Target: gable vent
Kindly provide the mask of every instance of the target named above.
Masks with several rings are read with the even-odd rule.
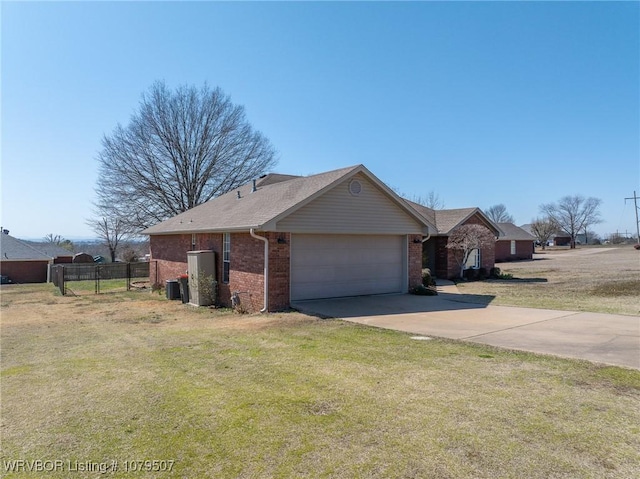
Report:
[[[352,196],[357,196],[361,193],[362,189],[362,184],[357,180],[352,180],[349,184],[349,191]]]

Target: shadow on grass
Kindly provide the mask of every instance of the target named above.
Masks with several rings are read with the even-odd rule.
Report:
[[[500,284],[521,283],[547,283],[549,279],[540,277],[528,278],[521,278],[515,277],[510,279],[493,279],[485,280],[488,282]]]

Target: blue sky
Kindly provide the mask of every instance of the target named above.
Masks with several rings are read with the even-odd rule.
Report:
[[[433,189],[450,208],[504,204],[520,225],[539,215],[539,205],[573,193],[602,198],[603,223],[594,228],[600,234],[636,229],[633,203],[623,199],[640,190],[640,4],[636,2],[521,2],[301,3],[1,2],[2,225],[19,238],[39,238],[51,233],[71,238],[93,236],[85,221],[90,218],[102,138],[119,123],[126,124],[138,105],[141,95],[156,80],[165,80],[170,87],[187,84],[219,86],[246,110],[249,121],[270,139],[279,153],[278,173],[309,174],[362,163],[380,179],[406,195],[426,196]]]

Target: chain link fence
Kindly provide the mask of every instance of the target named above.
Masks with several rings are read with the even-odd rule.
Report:
[[[51,280],[59,289],[62,295],[71,294],[77,295],[81,294],[100,293],[149,289],[150,262],[132,262],[127,263],[83,264],[59,264],[51,267]]]

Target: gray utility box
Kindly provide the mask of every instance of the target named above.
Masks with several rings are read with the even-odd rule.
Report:
[[[216,280],[215,259],[215,251],[204,250],[206,251],[191,251],[187,252],[188,277],[189,295],[189,304],[200,306],[208,306],[216,303],[217,284]]]

